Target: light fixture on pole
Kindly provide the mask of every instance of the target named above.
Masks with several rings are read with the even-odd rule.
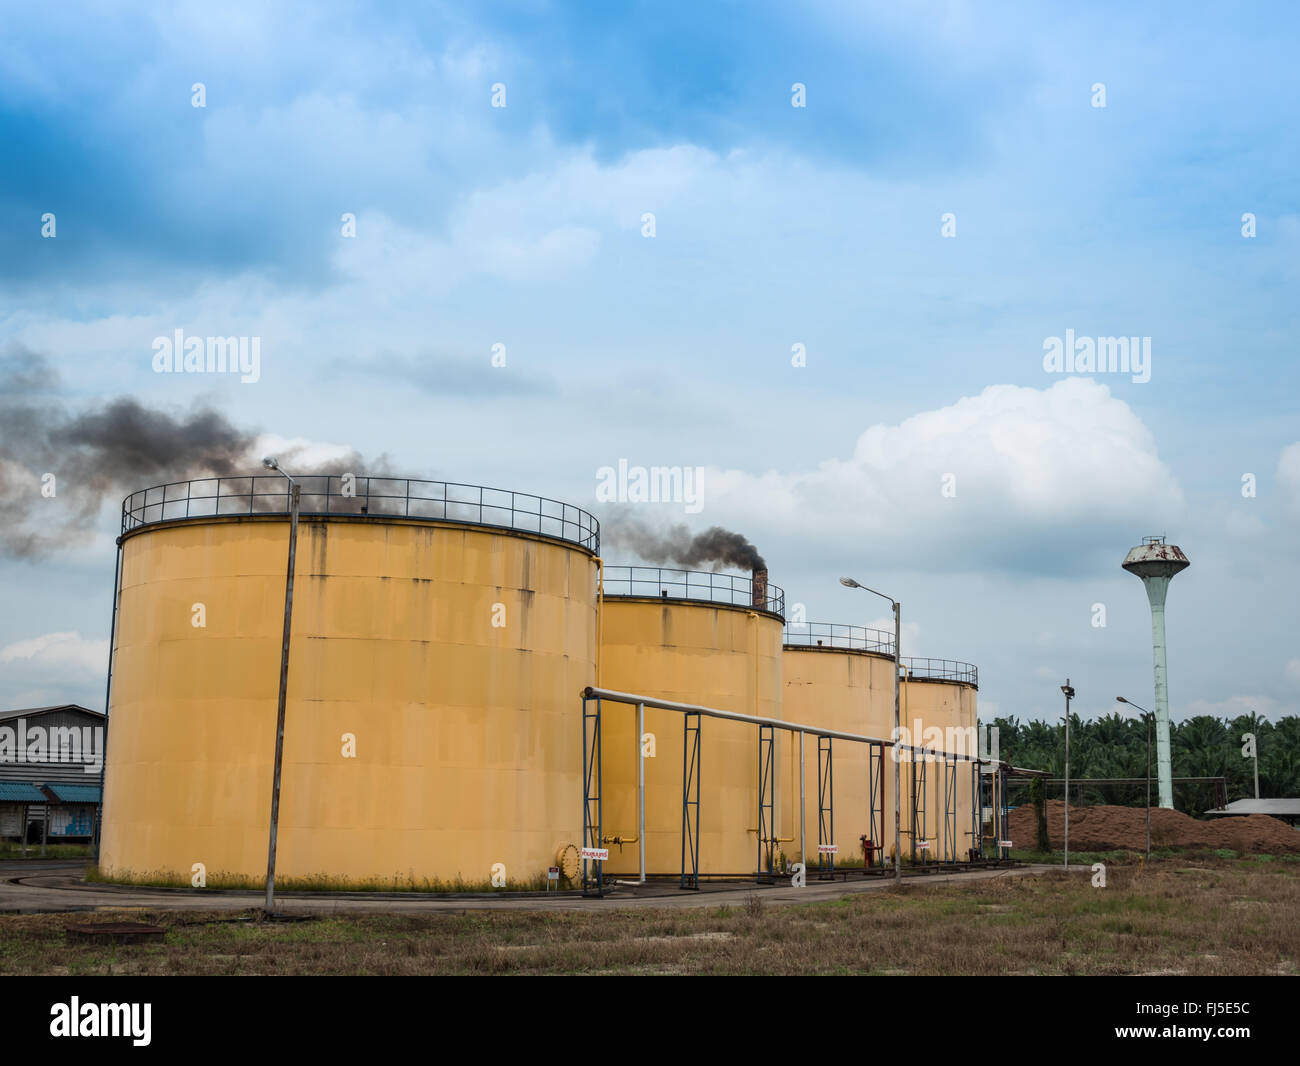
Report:
[[[274,457],[263,458],[263,466],[284,476],[290,485],[289,496],[290,527],[280,670],[277,703],[277,722],[269,835],[265,903],[265,911],[269,915],[274,913],[274,885],[286,704],[295,565],[300,498],[300,486],[288,473],[281,469]]]
[[[901,882],[901,788],[900,783],[899,748],[901,741],[900,698],[901,648],[901,605],[891,597],[868,587],[849,577],[840,577],[840,583],[844,586],[870,592],[890,602],[893,611],[895,628],[894,713],[894,728],[893,732],[895,769],[894,773],[895,827],[894,870],[896,881]]]
[[[1256,800],[1260,799],[1258,764],[1259,760],[1258,751],[1258,739],[1259,735],[1258,724],[1260,719],[1258,714],[1255,710],[1251,709],[1252,724],[1251,745],[1254,767],[1254,791]]]
[[[1116,696],[1117,702],[1129,705],[1142,712],[1146,720],[1147,730],[1146,790],[1146,862],[1149,863],[1150,855],[1151,770],[1151,713],[1144,708],[1121,696]]]
[[[1069,829],[1069,777],[1070,755],[1070,700],[1076,695],[1068,677],[1066,683],[1060,689],[1064,693],[1066,702],[1065,721],[1065,782],[1064,797],[1065,801],[1064,810],[1064,866],[1067,873],[1069,865],[1068,833]]]

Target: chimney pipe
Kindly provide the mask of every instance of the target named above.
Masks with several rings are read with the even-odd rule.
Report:
[[[768,572],[766,568],[752,570],[752,606],[756,609],[766,610],[768,598],[767,592],[768,586]]]

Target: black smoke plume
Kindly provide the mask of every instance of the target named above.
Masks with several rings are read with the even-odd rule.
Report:
[[[149,407],[130,397],[117,397],[82,412],[70,411],[62,399],[58,375],[43,357],[19,346],[0,355],[0,553],[32,559],[89,538],[105,500],[160,483],[202,477],[228,477],[268,473],[252,451],[260,433],[235,426],[218,410],[200,403],[186,412],[171,413]],[[366,471],[365,461],[354,452],[329,463],[330,471],[388,473],[383,459]],[[44,475],[54,474],[54,496],[42,495]],[[305,465],[297,469],[285,464],[297,476],[319,472]]]
[[[676,565],[686,568],[707,567],[711,569],[731,567],[749,571],[766,569],[766,563],[754,545],[741,534],[716,526],[695,534],[684,523],[657,530],[637,521],[620,519],[605,524],[602,528],[603,538],[614,546],[634,553],[647,563]]]

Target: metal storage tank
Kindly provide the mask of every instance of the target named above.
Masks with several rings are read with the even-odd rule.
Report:
[[[783,659],[784,717],[801,724],[888,739],[893,732],[893,634],[855,626],[821,623],[790,623],[785,629]],[[870,775],[875,774],[877,793],[883,788],[879,763],[870,766],[867,745],[833,740],[831,749],[834,844],[840,847],[834,861],[862,859],[861,838],[865,836],[880,845],[881,825],[872,826],[869,813],[871,801]],[[817,738],[810,735],[805,739],[806,854],[810,869],[818,863],[819,780]],[[798,737],[794,737],[781,771],[791,785],[784,820],[791,841],[781,845],[789,862],[800,860]],[[893,764],[888,747],[884,749],[883,802],[878,794],[875,803],[883,808],[883,837],[887,850],[893,841]]]
[[[809,725],[885,738],[893,732],[893,633],[837,624],[805,623],[786,626],[783,670],[785,718]],[[902,657],[903,682],[900,687],[900,719],[912,743],[975,755],[977,670],[972,665],[949,660]],[[868,764],[868,746],[836,740],[832,747],[834,841],[839,847],[837,861],[862,859],[861,839],[883,837],[885,854],[892,854],[894,843],[893,758],[887,750],[884,773]],[[956,787],[951,789],[956,828],[942,819],[944,787],[940,763],[930,762],[922,775],[918,762],[915,788],[921,799],[916,836],[929,841],[928,860],[964,861],[972,844],[973,764],[957,762]],[[808,736],[805,755],[807,854],[810,867],[818,862],[818,762],[815,738]],[[901,765],[902,848],[905,860],[911,857],[913,766],[905,760]],[[884,797],[875,801],[882,811],[873,827],[870,814],[872,774]],[[795,841],[783,849],[794,860],[799,853],[797,794],[793,820]],[[797,750],[788,758],[795,791],[799,787]],[[939,729],[941,738],[935,741],[930,729]]]
[[[784,597],[761,570],[754,578],[649,567],[605,567],[600,639],[600,685],[610,689],[771,718],[781,718],[781,658]],[[701,723],[700,817],[700,874],[752,874],[758,869],[758,726],[706,718]],[[682,867],[682,810],[684,714],[647,707],[644,732],[653,735],[654,757],[646,759],[646,861],[649,874],[678,874]],[[606,703],[602,709],[604,832],[610,851],[606,875],[635,874],[639,863],[637,803],[637,738],[634,707]]]
[[[570,505],[504,490],[402,479],[304,477],[293,610],[277,864],[281,878],[409,884],[455,881],[486,885],[496,870],[513,883],[543,877],[560,847],[581,840],[581,688],[595,680],[598,523]],[[135,493],[124,502],[119,605],[115,624],[101,867],[109,876],[190,881],[195,863],[203,863],[209,880],[226,875],[258,882],[265,877],[289,522],[284,478],[260,477],[185,482]]]
[[[978,754],[978,729],[977,706],[978,672],[972,664],[951,660],[902,657],[904,679],[900,701],[902,722],[912,733],[912,744],[973,755]],[[942,815],[944,808],[943,764],[932,761],[926,765],[923,779],[920,764],[916,766],[916,790],[923,806],[918,813],[916,841],[929,840],[928,860],[965,861],[971,848],[979,846],[972,829],[975,803],[972,780],[974,763],[956,762],[954,818],[946,827]],[[903,845],[905,858],[911,851],[911,770],[909,766],[903,777]],[[932,729],[941,731],[943,740],[937,739]],[[917,860],[922,858],[918,847]]]

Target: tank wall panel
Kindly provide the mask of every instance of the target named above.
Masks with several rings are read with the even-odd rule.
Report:
[[[277,870],[282,877],[364,881],[488,881],[498,862],[512,881],[542,876],[561,845],[581,842],[581,688],[595,681],[596,561],[586,552],[554,542],[481,529],[402,521],[304,520],[300,525],[287,708]],[[212,875],[265,876],[288,527],[281,518],[190,522],[150,528],[125,539],[113,686],[101,865],[109,874],[189,877],[197,861]],[[194,604],[203,604],[205,626],[194,626]],[[355,757],[344,756],[349,737],[354,738]]]

